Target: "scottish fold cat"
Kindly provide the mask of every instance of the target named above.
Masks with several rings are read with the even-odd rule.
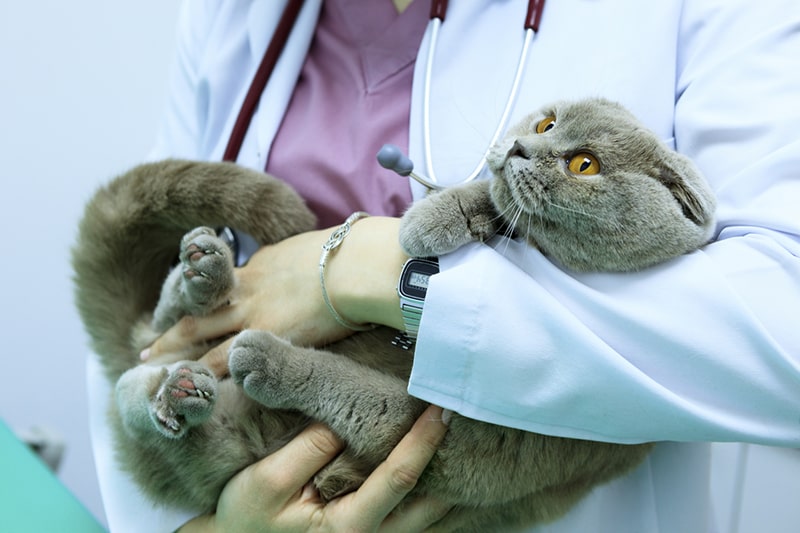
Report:
[[[328,499],[355,489],[402,437],[427,405],[405,393],[412,356],[390,344],[395,332],[385,327],[362,333],[321,349],[298,347],[266,331],[243,331],[230,348],[229,376],[218,375],[194,360],[199,353],[176,353],[169,364],[139,364],[138,352],[185,313],[202,314],[224,305],[235,280],[231,251],[209,228],[226,225],[248,232],[264,245],[313,227],[314,220],[300,198],[279,180],[231,164],[167,161],[138,166],[99,190],[88,205],[73,252],[77,302],[83,321],[115,391],[110,416],[118,459],[152,501],[211,512],[225,483],[238,471],[277,449],[314,419],[328,424],[346,443],[346,450],[314,478],[321,495]],[[600,98],[552,104],[520,121],[487,158],[495,179],[444,190],[416,203],[401,222],[401,244],[411,256],[440,255],[473,240],[486,241],[498,233],[523,238],[565,268],[580,271],[630,271],[645,268],[700,248],[712,237],[715,201],[709,187],[688,159],[667,148],[623,107]],[[484,423],[454,414],[444,441],[411,495],[432,494],[454,506],[438,528],[483,531],[550,521],[560,517],[593,488],[635,468],[650,451],[652,444],[625,445],[552,437]]]

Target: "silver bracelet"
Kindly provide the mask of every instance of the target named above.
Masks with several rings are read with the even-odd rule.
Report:
[[[375,328],[375,324],[356,324],[344,318],[336,311],[331,302],[326,288],[325,279],[325,269],[329,255],[338,248],[350,232],[352,225],[357,221],[370,215],[366,212],[358,211],[350,215],[341,226],[334,230],[327,242],[322,245],[322,252],[319,262],[319,273],[323,299],[331,314],[337,323],[352,330],[359,331],[367,331]]]

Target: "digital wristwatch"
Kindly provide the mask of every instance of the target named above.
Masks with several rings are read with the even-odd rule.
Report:
[[[400,300],[400,306],[405,329],[404,333],[395,340],[395,344],[405,349],[409,349],[417,338],[425,299],[429,283],[430,277],[440,271],[437,258],[410,258],[404,265],[398,283],[397,290]]]

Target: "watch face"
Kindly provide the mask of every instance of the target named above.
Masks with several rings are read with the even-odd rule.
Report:
[[[439,272],[439,267],[437,262],[425,259],[411,259],[405,265],[400,279],[399,290],[401,296],[421,300],[425,298],[431,276]]]

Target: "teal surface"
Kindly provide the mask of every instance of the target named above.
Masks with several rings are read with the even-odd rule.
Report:
[[[42,533],[55,532],[98,533],[106,531],[88,511],[31,450],[14,435],[4,422],[0,419],[0,530],[4,533]]]

